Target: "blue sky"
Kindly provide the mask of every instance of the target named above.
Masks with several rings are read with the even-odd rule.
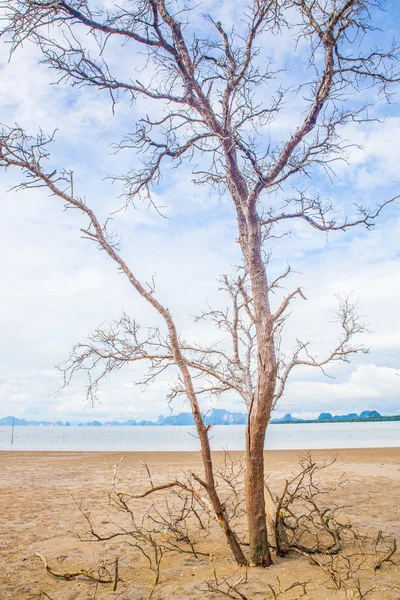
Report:
[[[53,367],[66,359],[73,344],[82,340],[98,325],[120,316],[122,308],[146,327],[155,323],[153,311],[133,291],[107,258],[79,235],[85,220],[39,190],[18,193],[6,191],[20,181],[18,172],[0,173],[1,222],[0,227],[0,270],[2,274],[2,293],[0,297],[0,329],[3,335],[0,353],[0,414],[52,420],[151,418],[167,413],[168,376],[144,390],[134,384],[142,372],[131,368],[117,373],[101,387],[98,405],[85,409],[84,379],[76,379],[60,396],[53,396],[62,381]],[[326,236],[300,223],[292,224],[292,236],[272,244],[271,276],[281,273],[289,262],[295,272],[288,284],[288,291],[302,285],[308,301],[296,300],[283,340],[288,352],[297,338],[312,340],[315,354],[323,354],[338,337],[332,318],[337,293],[352,293],[371,332],[364,340],[371,350],[369,355],[355,357],[351,364],[330,366],[330,380],[307,368],[294,371],[276,414],[314,416],[327,409],[337,414],[372,409],[391,414],[399,413],[400,288],[399,265],[400,216],[398,204],[387,208],[374,231],[356,230]],[[236,223],[229,199],[192,184],[190,164],[178,170],[167,170],[154,193],[159,204],[165,206],[166,220],[140,204],[114,216],[115,227],[123,239],[123,256],[144,281],[155,275],[159,299],[169,307],[184,337],[202,341],[216,336],[214,331],[192,320],[206,304],[221,305],[216,279],[238,261]],[[0,98],[1,122],[9,124],[17,123],[31,132],[58,128],[50,164],[74,170],[76,188],[103,219],[120,205],[118,185],[103,180],[107,173],[123,173],[139,159],[130,153],[112,155],[109,145],[120,140],[144,112],[161,110],[140,98],[133,106],[122,96],[113,116],[107,92],[52,85],[57,76],[38,63],[39,51],[28,43],[8,62],[7,47],[0,46]],[[372,114],[383,122],[346,125],[341,135],[362,147],[349,149],[348,164],[338,165],[332,182],[316,171],[309,187],[335,202],[339,215],[347,212],[352,202],[373,205],[398,193],[400,154],[400,113],[398,104],[388,105],[368,90],[353,102],[370,101]],[[281,81],[298,84],[302,55],[293,56],[293,40],[285,34],[268,49],[278,68],[288,68]],[[266,138],[284,139],[296,126],[302,108],[298,94],[290,96],[276,124],[263,132]],[[210,11],[224,23],[237,22],[241,9],[240,3],[205,1],[192,25],[206,27],[199,14]],[[400,12],[396,2],[386,2],[387,12],[373,14],[377,24],[386,31],[373,36],[391,43]],[[129,47],[112,46],[108,59],[123,72],[139,67],[142,59]],[[203,398],[204,411],[213,406],[245,411],[237,397],[229,394],[217,401]],[[180,399],[173,404],[174,413],[189,409]]]

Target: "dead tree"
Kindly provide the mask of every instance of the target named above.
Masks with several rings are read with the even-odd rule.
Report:
[[[199,406],[199,393],[236,390],[246,401],[249,416],[246,437],[246,496],[251,565],[268,566],[271,562],[266,523],[263,447],[271,411],[283,393],[288,376],[298,364],[321,368],[332,360],[346,361],[351,354],[365,349],[352,343],[353,335],[363,330],[348,299],[343,301],[338,312],[344,336],[325,358],[312,356],[307,342],[298,341],[292,357],[286,358],[279,353],[280,332],[292,300],[305,297],[300,287],[288,294],[274,311],[271,307],[271,293],[290,274],[290,268],[274,281],[267,277],[268,260],[265,249],[271,239],[281,235],[284,224],[299,220],[322,232],[343,231],[358,225],[370,228],[390,198],[371,209],[358,204],[349,209],[349,216],[338,221],[326,200],[310,192],[303,181],[317,169],[330,171],[336,161],[345,158],[346,143],[340,138],[340,127],[351,121],[369,120],[366,108],[354,102],[354,92],[373,87],[386,98],[400,78],[396,69],[399,48],[394,44],[386,50],[379,49],[369,37],[373,28],[373,12],[383,3],[370,0],[248,0],[243,7],[243,22],[230,31],[210,14],[203,18],[209,35],[190,28],[191,11],[179,3],[162,0],[137,0],[113,9],[94,6],[91,0],[4,0],[5,19],[1,34],[11,45],[11,54],[28,39],[40,48],[43,62],[74,86],[92,86],[109,93],[114,106],[119,94],[126,93],[132,100],[141,96],[164,107],[164,115],[155,119],[144,116],[116,147],[121,151],[139,151],[146,161],[144,169],[114,177],[122,183],[127,205],[144,198],[152,204],[152,190],[165,168],[196,157],[199,167],[194,168],[193,181],[228,193],[237,218],[238,240],[243,263],[235,277],[221,280],[232,301],[230,310],[202,315],[217,321],[231,335],[232,349],[206,348],[180,338],[171,312],[135,274],[135,265],[129,266],[116,246],[108,224],[100,222],[90,205],[76,193],[72,171],[57,172],[46,166],[52,136],[29,137],[22,129],[5,127],[0,137],[0,166],[18,168],[27,175],[20,188],[44,187],[68,206],[77,208],[89,220],[82,233],[107,253],[137,291],[162,317],[166,330],[142,333],[137,324],[126,315],[108,330],[97,330],[88,346],[75,347],[66,375],[102,364],[104,375],[133,361],[145,360],[150,364],[150,379],[173,364],[181,375],[173,393],[184,393],[189,399],[201,445],[204,465],[204,486],[236,561],[244,565],[247,561],[222,508],[215,485],[208,434]],[[266,53],[282,31],[289,30],[307,54],[300,91],[270,84],[280,76]],[[151,81],[116,75],[107,59],[111,38],[124,44],[126,56],[133,57],[144,52],[155,73]],[[297,126],[285,139],[267,141],[262,135],[285,108],[285,101],[293,93],[302,105]],[[94,398],[99,378],[89,376],[88,396]],[[97,43],[98,51],[85,47],[88,32]]]

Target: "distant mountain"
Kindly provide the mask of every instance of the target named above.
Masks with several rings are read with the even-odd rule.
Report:
[[[7,416],[0,419],[0,425],[3,426],[12,426],[13,424],[16,426],[25,426],[29,425],[29,422],[24,419],[19,419],[11,416]]]
[[[239,413],[232,413],[224,409],[212,409],[211,412],[204,415],[204,421],[206,425],[218,425],[247,424],[247,414]],[[180,413],[180,414],[167,417],[160,416],[157,421],[157,425],[182,425],[187,426],[194,425],[194,420],[191,413]]]
[[[206,424],[215,425],[239,425],[246,424],[248,419],[248,415],[246,414],[236,412],[232,413],[226,410],[222,409],[212,409],[210,413],[206,415],[204,420]]]
[[[332,418],[334,419],[350,419],[359,418],[357,414],[355,413],[350,413],[347,415],[337,415]],[[379,413],[375,413],[379,416],[380,416]]]
[[[349,421],[347,422],[372,420],[383,421],[396,421],[400,420],[400,416],[382,416],[375,410],[370,411],[363,411],[359,416],[355,413],[350,413],[346,415],[333,415],[328,412],[321,413],[317,419],[301,419],[294,417],[289,413],[278,419],[271,419],[271,424],[304,423],[320,423]],[[114,421],[110,421],[103,423],[96,420],[78,423],[78,426],[91,426],[95,427],[104,426],[190,426],[194,425],[194,420],[191,412],[184,412],[177,415],[171,415],[167,417],[160,415],[156,421],[142,420],[138,421],[130,419],[124,422]],[[242,425],[247,423],[248,415],[245,413],[235,412],[233,413],[224,409],[213,409],[204,415],[203,414],[205,425]],[[11,416],[0,418],[0,426],[44,426],[70,426],[69,422],[28,421],[24,419],[15,418]]]
[[[0,418],[0,426],[60,426],[70,426],[70,423],[68,421],[64,423],[60,421],[55,422],[41,421],[28,421],[24,419],[20,419],[12,416],[8,416],[6,417]]]
[[[189,426],[194,424],[194,420],[191,413],[180,413],[177,415],[171,415],[167,417],[160,416],[157,421],[157,425],[168,426],[176,426],[174,425],[183,426]]]
[[[334,416],[330,413],[321,413],[316,421],[331,421],[354,420],[376,418],[386,418],[379,415],[381,414],[374,410],[372,411],[363,411],[359,416],[355,413],[351,413],[347,415],[338,416]]]
[[[78,423],[78,426],[91,426],[95,427],[102,426],[189,426],[194,425],[194,419],[190,412],[176,414],[167,417],[159,416],[156,422],[145,420],[135,421],[137,420],[128,420],[124,422],[114,421],[108,421],[104,423],[95,420]],[[224,409],[213,409],[204,415],[204,424],[217,425],[247,424],[247,414],[238,412],[232,413]],[[0,419],[0,426],[13,426],[11,425],[20,426],[57,426],[70,425],[68,422],[64,424],[60,420],[55,423],[44,421],[29,421],[8,416]]]
[[[377,411],[373,410],[374,411],[364,411],[360,414],[360,418],[374,418],[381,417],[381,416]]]
[[[284,423],[295,423],[302,422],[301,419],[300,419],[293,417],[292,416],[290,413],[288,413],[279,419],[271,419],[271,423],[273,424]]]
[[[279,419],[274,419],[271,421],[275,422],[279,422],[286,421],[284,422],[292,421],[294,420],[291,414],[289,413],[288,413],[283,417]]]
[[[332,420],[333,418],[332,414],[328,413],[321,413],[318,418],[318,420]]]

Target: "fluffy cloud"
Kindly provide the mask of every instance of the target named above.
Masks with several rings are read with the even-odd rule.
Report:
[[[141,374],[136,368],[119,372],[101,387],[100,404],[84,415],[84,380],[79,378],[58,398],[52,394],[60,386],[60,375],[51,368],[66,358],[73,344],[83,339],[96,326],[119,316],[123,309],[146,326],[158,319],[106,257],[80,236],[80,228],[87,225],[83,216],[67,210],[41,190],[17,194],[6,191],[20,180],[18,172],[1,173],[0,267],[3,279],[0,306],[2,349],[0,353],[0,415],[14,413],[20,416],[80,420],[87,418],[153,418],[166,411],[169,375],[143,391],[134,384]],[[273,278],[290,263],[294,270],[286,291],[302,286],[308,300],[295,299],[282,346],[288,355],[297,339],[313,341],[312,351],[322,357],[337,340],[338,330],[331,316],[335,308],[335,294],[352,292],[372,332],[363,341],[372,348],[369,357],[356,360],[353,366],[335,365],[327,370],[336,380],[325,380],[319,372],[302,369],[294,372],[278,411],[313,416],[326,409],[337,413],[373,408],[385,412],[399,412],[397,396],[400,342],[398,307],[400,303],[399,258],[400,221],[397,206],[390,206],[374,231],[355,230],[326,237],[303,224],[294,224],[292,237],[276,241],[271,248],[270,273]],[[235,216],[228,200],[192,184],[188,165],[178,170],[166,170],[154,197],[168,218],[163,218],[142,206],[113,215],[113,223],[123,239],[123,255],[144,282],[155,276],[158,297],[172,311],[180,331],[188,338],[204,341],[215,335],[214,329],[192,321],[208,303],[220,306],[216,280],[219,274],[227,271],[239,260]],[[108,147],[133,127],[136,118],[148,110],[160,113],[144,99],[132,106],[122,97],[113,117],[107,95],[88,88],[72,90],[65,85],[50,86],[55,76],[42,65],[37,67],[38,52],[29,44],[8,63],[4,46],[0,54],[2,122],[17,123],[34,133],[41,124],[46,131],[60,128],[52,150],[51,165],[75,171],[76,187],[103,220],[121,203],[119,187],[101,179],[108,173],[122,173],[141,158],[128,153],[113,155]],[[390,197],[394,190],[392,181],[398,176],[400,118],[391,113],[383,124],[346,126],[345,137],[365,149],[350,149],[349,166],[337,167],[338,177],[321,191],[335,202],[340,216],[352,211],[352,202],[370,205]],[[280,136],[294,129],[298,96],[294,95],[270,135]],[[284,36],[271,51],[278,69],[290,57],[289,42]],[[241,13],[235,3],[216,3],[222,21],[236,23]],[[110,55],[113,63],[123,70],[125,49],[114,48]],[[237,398],[229,395],[218,405],[237,410],[245,410]],[[188,409],[179,399],[174,405],[174,411]],[[209,0],[202,7],[203,13],[216,7]],[[203,401],[207,410],[212,401]]]
[[[287,390],[287,398],[283,402],[280,410],[277,414],[290,411],[294,414],[315,418],[322,412],[327,411],[336,414],[347,414],[351,412],[360,412],[360,407],[364,410],[377,410],[383,414],[392,414],[398,412],[399,392],[399,373],[394,369],[386,367],[379,367],[373,364],[365,364],[357,367],[344,381],[338,382],[327,381],[323,382],[295,381],[289,384]]]

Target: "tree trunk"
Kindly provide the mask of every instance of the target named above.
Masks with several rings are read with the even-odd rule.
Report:
[[[250,414],[246,432],[246,481],[245,479],[247,513],[250,553],[250,565],[257,566],[267,567],[271,565],[272,561],[268,539],[264,490],[264,450],[265,426]]]
[[[275,390],[277,367],[275,354],[273,318],[269,303],[269,292],[264,260],[262,255],[261,230],[259,218],[255,210],[247,215],[248,230],[247,245],[244,252],[249,270],[252,288],[254,312],[254,321],[256,330],[258,353],[258,369],[257,386],[250,405],[248,423],[246,433],[246,497],[250,550],[250,560],[253,565],[266,567],[272,564],[272,560],[268,540],[264,488],[264,444],[266,431],[270,418]]]

